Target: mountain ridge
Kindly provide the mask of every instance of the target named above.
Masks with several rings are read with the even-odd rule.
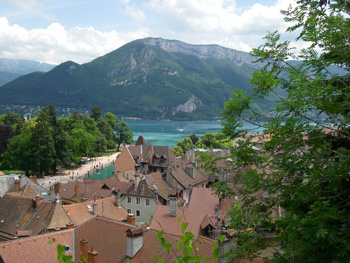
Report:
[[[84,111],[88,111],[95,105],[99,105],[104,112],[110,111],[119,116],[139,117],[145,119],[155,119],[192,120],[211,119],[218,116],[223,108],[223,103],[229,99],[234,87],[245,90],[252,88],[248,80],[251,74],[259,65],[252,65],[254,58],[248,53],[226,48],[216,45],[192,45],[176,40],[168,40],[160,38],[147,38],[133,41],[107,54],[81,65],[71,61],[64,62],[46,73],[30,73],[0,87],[0,105],[44,106],[51,103],[57,107],[66,108],[74,108]]]

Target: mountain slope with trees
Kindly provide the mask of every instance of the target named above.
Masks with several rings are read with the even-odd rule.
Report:
[[[228,98],[234,88],[245,90],[251,89],[248,79],[256,66],[252,64],[252,57],[247,53],[225,48],[215,45],[190,45],[179,41],[148,38],[131,42],[112,52],[85,64],[80,65],[71,61],[63,63],[46,73],[38,72],[23,76],[0,87],[0,105],[36,105],[43,106],[50,103],[57,107],[89,110],[95,105],[101,105],[102,112],[111,112],[118,115],[138,117],[149,119],[209,119],[219,115],[224,103]]]

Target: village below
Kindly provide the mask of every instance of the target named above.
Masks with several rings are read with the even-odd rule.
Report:
[[[9,263],[25,262],[38,263],[57,262],[61,263],[194,262],[245,263],[342,263],[350,262],[350,125],[350,46],[350,3],[342,0],[299,0],[281,13],[291,25],[283,35],[276,31],[267,34],[262,45],[248,53],[213,45],[191,45],[175,40],[148,38],[133,41],[108,54],[82,65],[69,61],[56,66],[41,65],[41,72],[5,74],[0,87],[0,194],[0,262]],[[159,131],[166,133],[164,123],[175,121],[220,121],[221,129],[214,132],[184,135],[173,147],[154,143],[140,132],[134,134],[128,123],[129,119],[159,121]],[[307,44],[302,50],[284,38],[287,33],[297,36],[297,40]],[[184,127],[178,127],[176,132],[184,134]]]

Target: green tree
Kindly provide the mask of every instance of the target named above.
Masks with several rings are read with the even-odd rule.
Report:
[[[350,78],[349,72],[350,50],[350,5],[348,1],[337,0],[329,1],[311,1],[296,1],[296,6],[283,12],[286,21],[293,23],[287,30],[292,33],[298,32],[298,40],[308,42],[308,47],[297,52],[291,48],[288,41],[280,42],[280,35],[276,32],[267,35],[265,44],[254,50],[257,61],[266,63],[263,68],[254,72],[251,81],[254,85],[253,95],[249,97],[242,91],[236,90],[232,96],[232,100],[225,103],[223,132],[228,136],[234,138],[244,133],[241,121],[246,111],[250,110],[255,98],[265,98],[269,93],[274,93],[278,99],[274,114],[265,119],[264,133],[272,135],[270,141],[265,144],[261,152],[252,149],[248,141],[239,141],[239,147],[233,148],[231,157],[235,169],[251,167],[234,178],[236,183],[243,182],[244,186],[235,192],[223,182],[216,186],[218,195],[225,196],[241,194],[246,198],[232,209],[232,227],[239,229],[237,250],[230,255],[231,259],[239,257],[253,258],[267,246],[273,247],[266,239],[267,231],[276,234],[280,241],[271,262],[348,262],[350,254],[349,238],[350,234],[349,220],[350,216],[350,138],[349,120]],[[331,73],[328,67],[336,65],[341,68],[343,73]],[[267,194],[261,202],[257,200],[256,195],[259,191]],[[270,215],[274,209],[282,213],[273,220]],[[265,117],[255,113],[251,120],[260,121]]]
[[[192,133],[189,137],[194,145],[199,141],[199,137],[197,135],[193,134]]]
[[[54,159],[55,155],[55,148],[53,136],[53,128],[52,124],[53,118],[51,109],[50,105],[42,109],[39,113],[35,120],[36,124],[33,130],[33,146],[34,152],[33,154],[35,158],[37,166],[35,170],[39,172],[39,176],[43,176],[43,173],[47,173],[50,172],[53,165],[55,161]]]
[[[108,147],[110,149],[115,149],[115,144],[114,139],[113,130],[110,125],[108,121],[104,119],[100,118],[97,122],[97,126],[100,132],[105,138],[104,148],[105,146]]]
[[[181,147],[177,145],[175,145],[172,150],[175,154],[177,157],[185,155],[184,154],[184,153]]]
[[[1,156],[6,150],[10,140],[14,135],[14,133],[12,129],[12,126],[5,124],[0,124],[0,162],[1,160]]]
[[[91,119],[92,117],[96,122],[100,117],[101,119],[102,113],[101,109],[98,106],[94,106],[91,111],[90,115]]]
[[[112,130],[114,129],[117,122],[117,118],[116,117],[113,113],[109,112],[108,111],[105,115],[105,117],[107,121],[112,129]]]
[[[20,134],[22,128],[24,123],[24,118],[20,115],[16,113],[6,113],[4,117],[4,124],[7,124],[12,126],[13,130],[16,135]]]
[[[117,145],[117,151],[119,151],[120,146],[122,143],[127,144],[128,144],[132,143],[133,139],[133,135],[132,131],[128,125],[124,121],[120,121],[122,122],[117,123],[114,130],[115,133],[114,133]]]
[[[27,176],[31,170],[37,169],[36,161],[34,157],[34,148],[32,134],[31,129],[27,128],[22,129],[22,133],[18,135],[11,138],[6,150],[2,157],[1,167],[5,169],[14,170],[20,169],[24,171]]]
[[[177,142],[176,146],[182,147],[181,148],[183,153],[185,153],[187,149],[191,148],[193,145],[192,140],[189,138],[187,137],[182,140]]]

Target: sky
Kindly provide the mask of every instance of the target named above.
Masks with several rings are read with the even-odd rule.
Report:
[[[85,63],[110,52],[133,40],[149,37],[160,37],[166,39],[175,39],[191,44],[217,44],[225,47],[248,52],[264,43],[263,37],[269,32],[277,30],[283,34],[288,26],[283,20],[280,10],[285,10],[293,0],[0,0],[0,58],[21,59],[27,59],[54,64],[58,64],[70,60],[80,64]]]

